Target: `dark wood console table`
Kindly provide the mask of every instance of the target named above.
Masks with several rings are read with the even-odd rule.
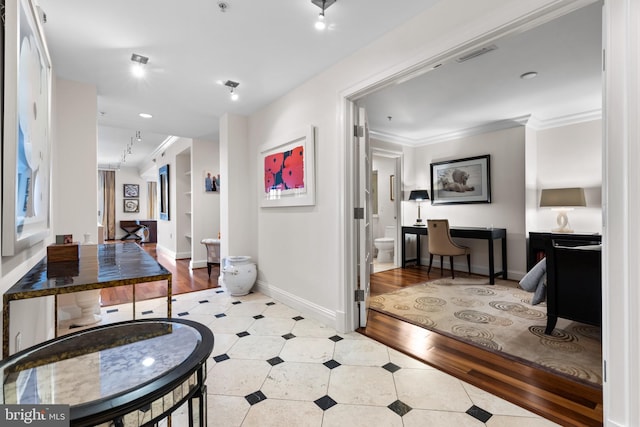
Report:
[[[553,239],[562,240],[567,240],[589,242],[601,242],[601,235],[597,233],[563,233],[541,232],[530,232],[528,242],[527,267],[527,271],[531,270],[539,260],[545,257],[546,250]]]
[[[138,241],[142,243],[157,243],[157,220],[120,220],[120,228],[127,234],[120,240],[124,241],[132,239]],[[143,228],[147,228],[148,232],[148,239],[141,241],[142,240],[136,233]]]
[[[0,362],[3,390],[1,404],[20,404],[23,409],[33,405],[68,405],[69,426],[142,426],[157,425],[158,421],[167,417],[184,403],[188,402],[188,426],[206,426],[206,361],[213,349],[214,337],[209,328],[199,323],[183,319],[159,318],[113,323],[69,334],[26,349]]]
[[[461,227],[450,227],[450,234],[453,237],[487,240],[488,244],[489,269],[490,283],[495,284],[495,277],[501,275],[503,279],[507,279],[507,251],[506,228]],[[420,265],[421,254],[420,235],[428,235],[427,227],[403,226],[401,240],[402,256],[402,267],[404,268],[407,262],[415,261],[417,265]],[[417,235],[417,248],[416,259],[406,259],[406,234]],[[495,273],[494,258],[494,240],[501,239],[502,257],[502,270]]]
[[[171,317],[172,274],[135,243],[114,243],[95,245],[79,245],[79,261],[48,263],[46,257],[37,264],[3,295],[3,357],[10,355],[10,310],[12,301],[54,295],[56,299],[56,304],[54,324],[57,332],[57,295],[82,291],[127,285],[133,285],[133,312],[135,318],[135,285],[139,283],[167,280],[167,317]]]

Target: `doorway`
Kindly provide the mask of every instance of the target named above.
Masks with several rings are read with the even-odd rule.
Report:
[[[600,23],[600,17],[593,12],[601,13],[600,5],[596,2],[586,7],[575,5],[562,11],[554,10],[543,16],[539,16],[534,19],[524,18],[511,24],[507,30],[503,28],[479,37],[452,51],[447,51],[426,60],[420,64],[385,79],[373,81],[345,96],[347,111],[353,110],[355,104],[366,109],[368,114],[372,140],[379,139],[384,146],[408,153],[408,161],[407,168],[410,186],[429,188],[431,180],[429,174],[429,162],[435,159],[448,159],[456,155],[463,157],[465,148],[458,145],[452,149],[442,150],[453,140],[523,126],[523,122],[498,118],[484,112],[491,110],[489,103],[499,98],[491,93],[485,95],[474,117],[482,114],[486,118],[486,123],[468,128],[452,129],[439,135],[422,138],[414,137],[418,130],[424,123],[431,127],[437,127],[436,120],[425,114],[429,108],[441,116],[456,115],[447,110],[447,98],[441,102],[421,92],[421,88],[414,81],[428,82],[429,90],[434,91],[441,79],[446,78],[448,83],[448,90],[453,90],[468,83],[473,83],[474,79],[457,81],[451,79],[450,74],[457,75],[459,79],[463,71],[460,65],[462,58],[468,58],[471,52],[476,52],[488,45],[497,45],[497,49],[488,51],[464,62],[467,72],[477,69],[487,73],[486,65],[500,57],[508,60],[504,62],[518,62],[511,54],[526,52],[519,43],[530,42],[522,38],[532,34],[538,37],[544,37],[544,42],[548,43],[547,24],[556,24],[560,18],[575,18],[577,12],[584,17],[586,12],[589,23]],[[534,212],[537,207],[535,201],[530,205],[528,199],[526,207],[521,204],[516,208],[509,204],[499,209],[496,205],[474,211],[474,219],[464,218],[461,210],[451,207],[439,206],[436,214],[451,217],[463,226],[487,226],[494,224],[495,216],[505,215],[498,220],[511,225],[513,247],[525,247],[526,225],[524,219],[517,219],[516,224],[513,217],[522,214],[523,218],[530,207]],[[594,58],[597,63],[595,69],[597,84],[601,87],[601,34],[581,21],[580,32],[584,28],[589,28],[597,35],[589,34],[589,40],[595,40],[595,56],[589,51],[590,58]],[[474,94],[463,88],[458,93],[458,100],[449,99],[448,103],[458,105],[477,102]],[[379,106],[386,108],[404,109],[401,114],[394,114],[391,121],[391,110],[388,114],[381,114],[381,109],[375,110]],[[503,157],[496,170],[504,171],[512,167],[513,162]],[[505,176],[494,181],[495,186],[506,182],[515,183],[513,176]],[[386,124],[392,123],[397,128],[386,127],[381,131],[375,128],[376,119]],[[448,144],[440,144],[440,151],[436,148],[428,153],[424,146],[444,142]],[[416,105],[415,97],[425,100],[416,112],[410,108]],[[594,109],[601,108],[601,96],[597,92],[595,99]],[[381,98],[386,91],[399,95],[396,99]],[[524,170],[524,153],[513,153],[523,164],[519,170]],[[354,159],[347,154],[347,165],[353,166]],[[524,263],[524,254],[517,253],[515,258]],[[492,87],[493,83],[483,81],[483,85]],[[499,147],[491,146],[497,156]],[[526,79],[515,77],[518,84]],[[372,115],[369,106],[378,113]],[[353,188],[353,194],[357,194],[359,188]],[[401,188],[406,186],[407,182],[399,184]],[[347,296],[353,295],[347,288]],[[475,90],[484,90],[476,85]],[[413,137],[407,128],[414,131]],[[404,222],[401,215],[398,223]],[[564,21],[556,25],[563,26]],[[400,129],[400,125],[404,126],[404,131]],[[348,147],[348,153],[354,152]],[[592,105],[592,98],[587,105]],[[475,78],[483,79],[482,75]],[[522,267],[523,274],[527,271]],[[352,238],[351,244],[356,243]],[[461,100],[462,104],[455,104]],[[529,179],[523,175],[522,179]]]
[[[401,189],[402,175],[402,152],[378,148],[379,141],[371,139],[372,151],[372,196],[373,214],[372,227],[374,247],[373,273],[389,270],[398,267],[400,263],[399,234],[401,223],[401,209],[402,193]]]

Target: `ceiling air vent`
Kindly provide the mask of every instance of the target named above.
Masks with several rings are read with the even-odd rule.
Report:
[[[456,62],[460,63],[477,57],[489,52],[497,49],[498,47],[495,45],[492,45],[485,47],[475,50],[460,57],[456,59]]]

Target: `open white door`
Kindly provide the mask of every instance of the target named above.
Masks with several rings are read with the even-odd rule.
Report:
[[[358,108],[355,132],[355,138],[357,149],[357,161],[355,201],[358,236],[358,280],[356,296],[359,306],[359,321],[360,327],[366,327],[370,289],[370,275],[372,270],[373,254],[371,196],[371,153],[365,108]]]

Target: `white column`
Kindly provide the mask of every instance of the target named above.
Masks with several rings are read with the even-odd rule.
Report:
[[[638,30],[640,19],[640,3],[636,0],[605,0],[604,16],[605,30],[605,111],[604,134],[605,139],[603,193],[603,220],[604,259],[603,284],[603,359],[605,364],[604,401],[604,424],[608,426],[640,426],[640,330],[640,229],[638,222],[640,215],[640,137],[638,126],[640,119],[639,97],[640,65],[640,34]]]

